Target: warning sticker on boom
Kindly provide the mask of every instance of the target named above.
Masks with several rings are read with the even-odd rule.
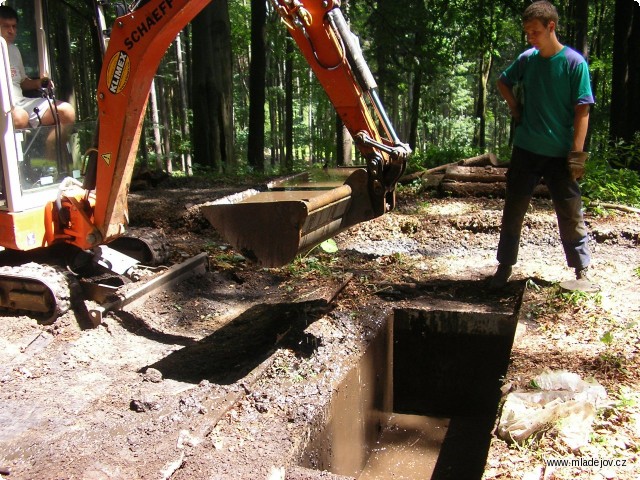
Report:
[[[111,93],[116,94],[120,93],[123,90],[127,83],[130,71],[130,59],[126,52],[120,51],[110,59],[107,70],[107,78],[108,88]]]

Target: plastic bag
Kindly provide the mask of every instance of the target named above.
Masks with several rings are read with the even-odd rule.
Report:
[[[500,438],[522,444],[528,439],[542,433],[552,427],[557,429],[559,436],[566,445],[575,450],[588,443],[597,408],[607,403],[607,395],[605,389],[595,381],[587,382],[581,379],[577,374],[565,371],[545,371],[532,380],[541,389],[533,392],[514,392],[507,395],[498,425],[498,434]]]

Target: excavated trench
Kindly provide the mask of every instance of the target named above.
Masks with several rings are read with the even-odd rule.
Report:
[[[422,299],[396,308],[359,362],[344,379],[331,400],[326,423],[315,431],[301,455],[300,466],[309,478],[326,478],[326,470],[338,478],[379,479],[469,479],[482,478],[500,398],[500,380],[506,373],[517,322],[518,301],[514,311],[494,311],[482,305],[430,299]]]

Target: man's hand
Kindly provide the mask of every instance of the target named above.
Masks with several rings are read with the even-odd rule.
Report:
[[[40,86],[45,89],[54,88],[53,82],[52,82],[50,78],[46,77],[42,77],[41,79],[40,77]]]
[[[589,155],[587,152],[577,151],[572,151],[568,154],[567,161],[569,172],[573,180],[578,180],[584,176],[585,170],[585,165]]]
[[[521,122],[521,109],[519,104],[517,104],[514,108],[510,108],[511,115],[514,120],[516,125],[519,125]]]
[[[509,85],[500,79],[496,83],[497,88],[502,97],[504,98],[508,105],[510,110],[511,115],[514,119],[517,126],[521,121],[521,112],[522,108],[519,101],[514,92],[513,86]]]

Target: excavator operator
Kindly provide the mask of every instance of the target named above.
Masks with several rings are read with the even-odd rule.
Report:
[[[5,5],[0,5],[0,35],[5,39],[8,48],[13,90],[13,96],[15,107],[12,113],[14,128],[36,127],[40,125],[54,125],[58,123],[62,126],[63,142],[67,141],[64,127],[75,123],[75,110],[70,104],[47,97],[47,92],[52,92],[53,84],[49,78],[32,79],[26,75],[20,51],[15,44],[18,27],[18,14],[12,7]],[[44,90],[44,94],[38,98],[28,98],[22,92],[31,90]],[[55,142],[55,138],[50,138],[47,143]]]

